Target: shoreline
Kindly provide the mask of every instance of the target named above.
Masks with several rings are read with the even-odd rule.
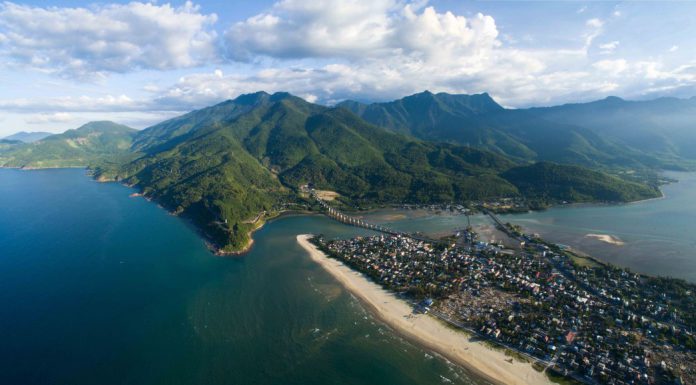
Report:
[[[249,239],[246,245],[241,249],[233,251],[224,251],[220,248],[212,243],[206,240],[206,245],[214,255],[221,257],[239,257],[243,256],[251,251],[255,243],[253,236],[256,232],[260,230],[266,225],[284,217],[295,215],[321,215],[310,211],[292,210],[284,210],[273,216],[264,219],[254,228],[247,232],[247,235]]]
[[[448,360],[465,368],[476,375],[488,381],[498,384],[514,384],[549,385],[554,383],[542,372],[535,371],[531,363],[521,361],[505,354],[503,350],[495,350],[479,342],[471,341],[471,336],[446,325],[438,319],[422,314],[414,314],[411,306],[383,288],[337,260],[328,257],[309,242],[310,235],[297,235],[297,243],[310,254],[310,258],[335,278],[343,287],[354,295],[378,318],[401,335],[421,346],[442,356]],[[507,361],[513,358],[513,362]]]

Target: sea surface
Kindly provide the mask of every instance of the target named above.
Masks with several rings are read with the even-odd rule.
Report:
[[[285,217],[267,225],[255,235],[256,243],[251,253],[237,259],[212,256],[194,230],[178,218],[142,198],[129,198],[133,190],[117,184],[93,182],[82,170],[48,170],[26,171],[0,169],[0,384],[44,385],[173,384],[481,384],[485,382],[398,337],[370,315],[296,244],[297,233],[322,233],[332,236],[351,236],[362,232],[319,216]]]

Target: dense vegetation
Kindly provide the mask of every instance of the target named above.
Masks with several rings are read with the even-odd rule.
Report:
[[[643,101],[628,101],[615,97],[610,97],[605,99],[589,103],[573,104],[544,108],[532,108],[529,112],[543,119],[560,124],[570,123],[586,127],[626,147],[634,148],[646,155],[642,161],[647,164],[678,169],[685,168],[694,168],[696,164],[696,96],[689,99],[665,98]],[[657,158],[659,162],[650,164],[650,158]]]
[[[626,144],[609,140],[602,129],[595,130],[579,124],[582,120],[570,118],[561,113],[565,119],[552,120],[534,110],[518,110],[506,109],[497,104],[488,94],[470,95],[433,94],[427,91],[390,102],[367,105],[352,101],[342,102],[340,106],[348,108],[368,121],[395,131],[412,135],[425,140],[450,142],[485,149],[523,161],[549,161],[604,168],[628,167],[633,168],[668,166],[658,155],[633,148]]]
[[[346,203],[422,203],[457,202],[519,196],[547,200],[590,201],[625,201],[655,196],[657,190],[579,167],[550,164],[532,164],[488,150],[454,144],[427,142],[371,124],[345,108],[329,108],[310,103],[286,93],[267,94],[260,92],[189,113],[138,132],[109,122],[94,123],[30,144],[7,144],[7,150],[0,150],[0,165],[23,167],[91,166],[99,179],[118,180],[141,189],[145,196],[156,200],[168,209],[192,220],[214,245],[230,253],[249,245],[249,232],[259,226],[267,216],[284,208],[286,203],[300,201],[300,186],[311,183],[318,188],[339,192]],[[499,109],[485,99],[473,98],[467,102],[449,101],[457,108]]]
[[[38,168],[73,167],[82,167],[102,161],[116,161],[129,154],[133,135],[138,131],[126,126],[104,121],[105,122],[92,122],[75,129],[57,135],[53,135],[31,143],[16,143],[10,146],[0,146],[0,166],[5,167]]]
[[[318,188],[337,191],[349,202],[391,203],[404,202],[452,202],[521,195],[520,189],[505,178],[505,172],[512,169],[523,171],[530,167],[490,151],[456,145],[425,142],[372,125],[346,109],[321,107],[285,93],[273,94],[257,93],[247,95],[164,122],[138,133],[132,141],[136,159],[117,167],[99,166],[99,175],[121,180],[140,187],[146,195],[157,200],[173,211],[190,218],[210,236],[210,241],[230,252],[244,247],[248,241],[248,232],[256,226],[252,221],[262,213],[280,209],[285,202],[295,200],[300,186],[311,183]],[[635,199],[654,195],[647,188],[644,195],[596,195],[582,186],[582,200]],[[628,190],[634,186],[616,178],[605,177],[595,184],[599,191]],[[558,181],[560,188],[550,192],[533,190],[527,192],[561,199],[573,199],[557,195],[565,183],[576,183],[574,178]],[[576,172],[578,168],[556,167],[558,172]]]
[[[586,202],[599,200],[612,202],[631,201],[652,197],[660,197],[660,190],[654,187],[627,181],[602,173],[576,166],[561,166],[554,164],[543,162],[531,166],[511,168],[501,175],[517,187],[522,195],[550,200],[563,200],[571,202]]]

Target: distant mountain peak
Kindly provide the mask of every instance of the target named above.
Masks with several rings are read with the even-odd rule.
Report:
[[[231,101],[236,104],[243,105],[252,105],[257,104],[261,102],[266,101],[272,96],[264,91],[258,91],[258,92],[246,94],[242,94],[237,97]]]
[[[625,102],[625,100],[617,96],[609,96],[602,100],[605,102],[612,102],[614,103]]]
[[[37,141],[49,136],[53,133],[45,132],[33,132],[21,131],[14,134],[8,136],[2,139],[12,141],[16,141],[20,142],[29,143]]]
[[[79,127],[73,130],[67,130],[70,131],[80,132],[91,131],[106,131],[110,130],[119,131],[125,130],[126,131],[135,131],[135,129],[129,127],[115,122],[106,120],[100,121],[93,121],[86,123]]]
[[[288,92],[275,92],[274,94],[270,96],[270,101],[273,102],[279,101],[285,99],[286,99],[294,96]]]

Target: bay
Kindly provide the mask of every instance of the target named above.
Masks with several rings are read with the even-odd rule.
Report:
[[[351,236],[365,232],[338,224],[322,216],[290,216],[270,223],[255,235],[256,245],[250,253],[240,258],[218,258],[209,252],[198,235],[185,222],[142,198],[129,198],[132,190],[117,184],[95,183],[81,170],[49,170],[23,171],[2,169],[0,179],[0,384],[359,384],[378,383],[391,384],[484,383],[466,372],[400,338],[363,310],[362,306],[312,261],[294,241],[298,233],[322,233],[332,236]]]

